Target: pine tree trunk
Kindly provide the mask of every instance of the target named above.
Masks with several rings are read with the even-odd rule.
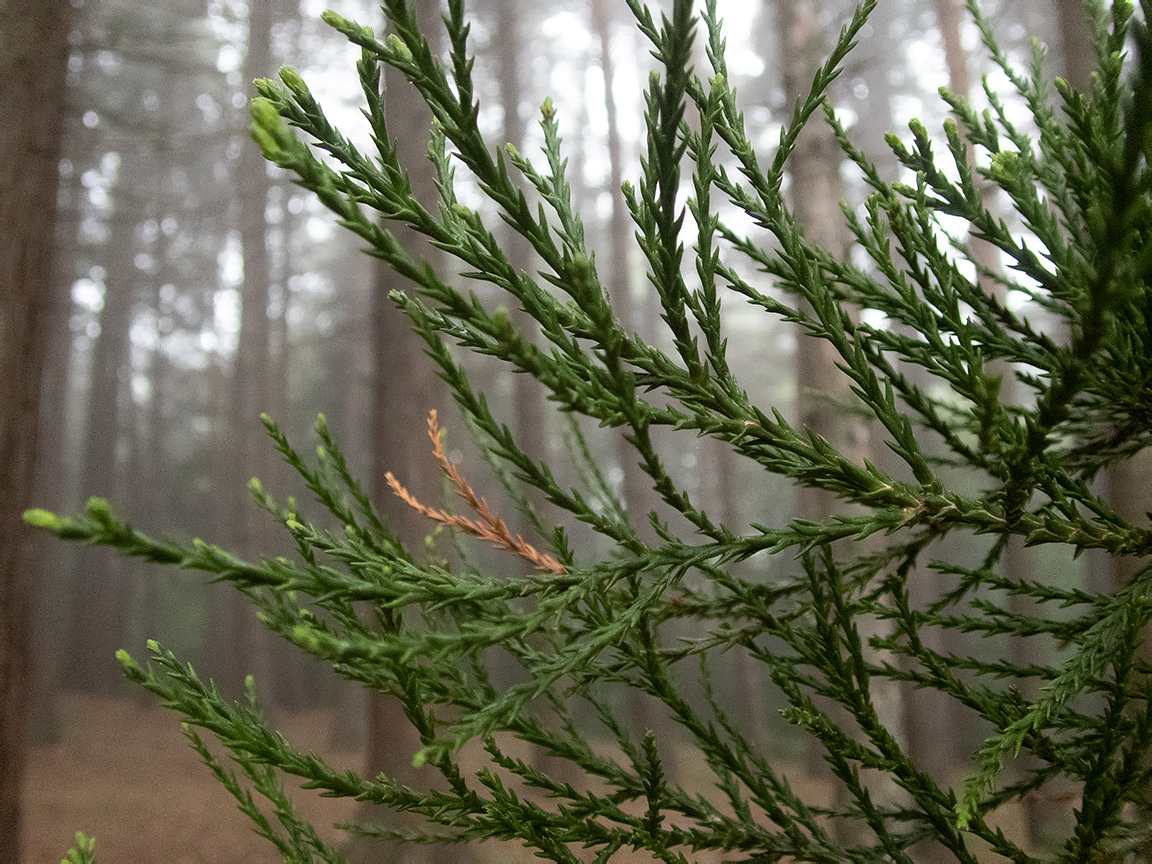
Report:
[[[1093,44],[1092,28],[1084,0],[1054,0],[1060,43],[1060,75],[1077,90],[1083,93],[1089,93],[1091,89],[1091,73],[1096,67],[1097,58]]]
[[[524,153],[525,123],[520,112],[523,95],[521,72],[530,62],[523,48],[523,35],[519,28],[523,0],[498,0],[495,12],[498,32],[502,34],[497,58],[501,105],[503,116],[503,139]],[[535,460],[547,457],[547,418],[540,384],[529,375],[517,374],[513,376],[517,441],[519,448]],[[504,228],[504,247],[511,262],[518,272],[531,273],[534,254],[528,241],[509,227]],[[515,324],[529,338],[535,338],[535,324],[520,308],[512,313]],[[537,508],[544,502],[535,489],[528,489],[529,501]],[[520,519],[518,532],[527,537],[531,529],[526,519]]]
[[[842,191],[839,176],[840,151],[827,128],[816,115],[803,132],[790,159],[790,201],[798,225],[812,242],[835,253],[848,247],[839,206]],[[835,368],[836,356],[830,342],[797,334],[794,367],[798,425],[803,431],[816,433],[838,446],[843,446],[846,431],[836,403],[846,390],[842,374]],[[774,5],[775,28],[786,106],[805,96],[825,51],[825,35],[820,24],[820,0],[778,0]],[[805,520],[822,521],[832,515],[837,505],[835,496],[823,489],[796,487],[796,516]],[[823,747],[813,739],[808,743],[807,762],[811,772],[822,775],[826,770]]]
[[[122,449],[130,346],[129,338],[136,296],[135,233],[139,211],[131,205],[134,197],[133,179],[141,166],[131,152],[124,152],[117,169],[106,254],[105,291],[99,317],[99,333],[93,346],[82,469],[82,486],[86,494],[120,500],[125,471]],[[74,600],[71,612],[71,643],[65,681],[88,692],[109,693],[121,682],[113,654],[121,647],[125,563],[106,549],[100,553],[85,557],[74,576]]]
[[[629,251],[632,234],[629,217],[621,191],[623,179],[623,147],[619,130],[617,107],[614,92],[615,69],[611,53],[612,7],[604,0],[593,0],[591,7],[592,24],[600,50],[600,64],[604,80],[607,123],[607,145],[609,164],[609,190],[612,201],[608,241],[609,265],[607,274],[601,273],[601,278],[606,279],[608,294],[618,320],[628,329],[642,328],[646,310],[638,309],[632,295],[629,272]],[[620,435],[616,435],[616,455],[623,477],[622,497],[634,527],[642,533],[646,531],[648,513],[653,505],[653,494],[649,487],[649,480],[639,466],[636,450]],[[647,338],[651,334],[641,333]]]
[[[948,785],[958,760],[957,731],[954,727],[955,704],[951,699],[935,690],[909,687],[905,695],[905,727],[910,755],[939,783]],[[946,64],[949,70],[950,86],[964,88],[956,92],[967,92],[967,59],[960,47],[960,7],[951,0],[936,0],[935,7],[938,27],[945,45]],[[938,577],[926,569],[925,561],[921,559],[908,575],[908,587],[916,603],[923,607],[939,599],[942,593]],[[946,653],[950,647],[948,640],[957,640],[955,634],[945,634],[935,630],[925,630],[920,636],[931,649]],[[909,363],[907,374],[917,380],[924,376],[919,368]],[[923,854],[925,848],[919,847],[917,851]]]
[[[972,84],[968,52],[963,49],[961,37],[962,5],[955,0],[935,0],[937,22],[942,36],[949,75],[949,86],[953,93],[966,97],[971,94]],[[1042,846],[1050,834],[1056,833],[1065,815],[1062,807],[1054,806],[1045,798],[1031,794],[1024,800],[1028,834],[1034,845]],[[1033,554],[1017,536],[1009,539],[1001,560],[1001,568],[1006,576],[1019,580],[1031,580],[1035,566]],[[1003,270],[997,249],[981,239],[970,238],[972,252],[978,263],[986,272],[994,274]],[[1014,665],[1024,668],[1045,659],[1035,656],[1034,640],[1017,638],[1012,640],[1010,648]],[[1002,377],[1000,396],[1005,405],[1018,402],[1015,370],[1005,366],[1000,370]],[[1020,595],[1010,599],[1011,611],[1017,614],[1036,614],[1034,603]],[[983,289],[1003,302],[1003,288],[991,278],[981,277]],[[1040,766],[1037,760],[1023,756],[1016,762],[1020,771],[1033,770]],[[1020,685],[1026,698],[1033,699],[1038,695],[1032,682],[1022,681]]]
[[[789,199],[797,223],[809,241],[841,259],[847,255],[851,242],[839,204],[845,193],[840,172],[843,155],[831,131],[817,112],[806,126],[789,161],[791,185]],[[802,430],[820,435],[860,464],[870,456],[870,430],[862,423],[849,418],[843,408],[850,398],[847,379],[837,367],[839,356],[829,341],[798,334],[795,365],[798,421]],[[774,8],[786,104],[805,97],[816,72],[826,56],[828,41],[821,0],[779,0]],[[903,746],[903,720],[905,712],[902,689],[897,683],[873,679],[871,690],[872,704],[882,724],[894,734]],[[839,506],[834,495],[824,490],[801,487],[797,489],[797,517],[820,522],[830,517]],[[905,797],[888,776],[867,780],[874,799],[890,807]],[[859,622],[862,639],[890,634],[891,624],[872,619]],[[826,772],[823,747],[814,741],[809,746],[807,760],[809,768],[818,774]],[[848,835],[856,830],[845,823],[843,841],[855,843],[859,839]],[[826,706],[835,720],[842,712],[833,706]]]
[[[384,475],[393,472],[420,501],[438,501],[440,496],[440,477],[427,434],[427,413],[434,408],[446,412],[446,393],[431,361],[425,356],[423,341],[412,331],[407,317],[397,310],[387,294],[394,289],[411,291],[412,285],[381,263],[377,265],[372,300],[372,337],[375,362],[372,399],[373,454],[372,483],[374,497],[390,525],[401,535],[409,551],[420,559],[424,554],[424,539],[432,529],[423,517],[392,494]],[[373,776],[382,773],[414,786],[427,786],[434,778],[434,768],[414,769],[412,759],[421,744],[398,699],[372,694],[368,698],[366,775]],[[396,136],[401,163],[408,167],[414,195],[430,208],[437,201],[433,173],[425,155],[432,116],[414,89],[389,67],[385,74],[386,104],[390,132]],[[390,847],[377,843],[358,843],[350,860],[396,864],[434,864],[441,861],[466,862],[472,859],[466,848],[423,847],[412,844]],[[422,29],[436,54],[442,26],[438,21],[439,5],[433,0],[417,0],[415,5]],[[387,226],[411,255],[434,259],[435,251],[420,236],[398,224]],[[366,820],[391,819],[393,815],[370,810],[360,815]]]
[[[617,320],[628,330],[640,330],[642,338],[651,339],[653,334],[644,331],[648,313],[634,302],[630,283],[629,250],[633,232],[621,189],[623,178],[623,149],[614,90],[615,70],[611,47],[613,7],[607,0],[592,0],[590,9],[592,26],[600,51],[600,64],[604,82],[609,170],[609,189],[612,201],[607,240],[609,265],[606,274],[601,272]],[[623,431],[614,436],[616,458],[622,477],[621,497],[633,526],[643,537],[651,534],[648,515],[656,503],[649,479],[640,466],[637,451],[626,439]],[[653,700],[637,688],[629,688],[627,695],[629,717],[638,739],[649,730],[656,731],[658,720],[657,707]]]
[[[46,338],[41,394],[34,504],[58,512],[74,505],[66,499],[68,467],[68,424],[72,379],[72,335],[69,325],[72,313],[70,289],[76,275],[77,253],[76,238],[80,220],[77,208],[68,206],[80,187],[79,178],[72,177],[70,189],[61,192],[56,232],[57,250],[53,257],[52,298],[44,330]],[[37,583],[31,641],[39,647],[32,655],[31,686],[27,738],[32,745],[49,745],[58,741],[62,731],[58,707],[60,670],[66,645],[64,616],[58,611],[68,607],[68,575],[75,570],[73,551],[56,543],[39,543],[33,538],[31,576]]]
[[[260,413],[270,411],[269,343],[270,337],[268,306],[270,276],[266,218],[265,214],[270,186],[266,163],[257,147],[245,140],[238,169],[237,200],[243,262],[240,327],[233,371],[228,452],[232,454],[227,499],[230,503],[227,528],[243,555],[253,555],[261,545],[262,516],[245,494],[249,477],[265,475],[274,463],[260,421]],[[214,622],[226,637],[228,667],[225,690],[237,694],[246,674],[254,674],[262,696],[268,696],[272,690],[267,660],[268,636],[258,622],[248,599],[233,590],[224,603],[224,620]],[[271,50],[272,4],[265,2],[255,2],[248,5],[248,44],[243,69],[245,83],[273,73]]]
[[[6,119],[0,126],[0,303],[0,423],[0,591],[0,861],[21,861],[21,793],[25,764],[25,731],[30,662],[29,619],[34,605],[30,562],[25,556],[27,534],[20,515],[30,501],[36,454],[41,384],[45,352],[47,307],[54,297],[53,252],[59,163],[64,109],[70,8],[66,0],[5,0],[0,31],[0,101]]]
[[[798,224],[812,242],[834,253],[847,251],[850,242],[839,207],[843,192],[839,171],[842,156],[832,134],[817,114],[805,129],[790,160],[790,200]],[[797,380],[798,418],[801,428],[815,432],[837,444],[843,443],[847,430],[836,401],[847,392],[846,381],[835,365],[838,358],[833,347],[825,340],[798,336],[795,365]],[[780,0],[776,4],[776,23],[787,104],[805,95],[826,50],[819,0]],[[803,487],[797,490],[798,517],[818,521],[832,514],[836,498],[825,491]]]

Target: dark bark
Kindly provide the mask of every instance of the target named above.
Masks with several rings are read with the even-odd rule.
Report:
[[[226,448],[232,459],[229,467],[228,500],[232,505],[221,513],[227,524],[220,526],[243,555],[255,555],[261,544],[261,515],[244,492],[249,477],[262,475],[273,463],[260,420],[261,413],[271,411],[269,364],[270,328],[268,310],[270,276],[266,218],[265,214],[270,186],[265,159],[253,143],[245,140],[238,168],[237,205],[243,260],[240,325],[232,378],[231,411]],[[266,689],[270,683],[265,660],[267,639],[248,600],[232,590],[216,612],[224,614],[213,623],[222,638],[214,641],[223,654],[224,686],[228,692],[238,693],[245,676],[252,673]],[[243,69],[244,82],[273,73],[271,50],[272,4],[268,2],[249,2],[248,43]]]
[[[412,331],[407,319],[387,296],[391,290],[410,290],[412,286],[383,263],[376,266],[371,311],[374,366],[372,398],[372,486],[374,497],[390,525],[401,535],[407,549],[417,558],[424,556],[424,540],[432,528],[420,515],[393,495],[384,476],[391,470],[419,500],[434,501],[439,497],[440,479],[427,434],[427,419],[430,409],[446,410],[446,394],[420,339]],[[368,698],[366,776],[385,774],[406,783],[426,786],[433,780],[434,768],[414,769],[411,760],[421,744],[398,699],[374,694]],[[385,75],[386,105],[390,131],[396,138],[401,163],[407,165],[414,195],[433,210],[436,196],[432,169],[425,156],[432,116],[414,89],[390,68]],[[358,843],[351,859],[360,862],[392,862],[410,864],[472,860],[467,850],[407,845],[389,847],[379,843]],[[440,34],[439,5],[433,0],[419,0],[415,3],[423,32],[436,53]],[[435,251],[421,237],[403,226],[387,225],[410,254],[435,260]],[[412,817],[371,811],[363,815],[368,820]]]
[[[601,278],[606,280],[608,293],[618,320],[628,329],[636,329],[643,338],[650,340],[655,336],[647,324],[652,318],[645,302],[635,303],[629,276],[629,247],[634,232],[621,191],[623,179],[623,146],[618,126],[618,113],[613,86],[615,75],[611,44],[614,6],[604,0],[594,0],[591,4],[592,25],[600,50],[599,60],[604,80],[607,123],[607,145],[609,165],[609,187],[612,203],[609,225],[607,274],[601,273]],[[650,487],[649,479],[641,469],[637,452],[621,435],[616,435],[616,457],[623,475],[622,498],[636,528],[642,532],[647,530],[648,514],[655,505],[655,497]]]
[[[48,306],[53,296],[53,251],[68,46],[69,4],[63,0],[5,0],[0,31],[0,105],[4,105],[5,121],[0,127],[0,315],[0,445],[0,613],[0,861],[19,861],[21,848],[21,791],[25,765],[25,731],[30,661],[29,626],[33,603],[22,511],[29,505],[36,455],[42,376],[48,335],[44,332]]]
[[[944,46],[946,63],[949,73],[949,90],[967,98],[972,89],[972,74],[969,68],[969,56],[961,41],[961,4],[954,0],[935,0],[935,11]],[[1028,833],[1033,844],[1043,845],[1052,831],[1065,817],[1064,810],[1041,796],[1031,795],[1024,800]],[[1002,571],[1011,578],[1025,580],[1032,579],[1035,564],[1033,554],[1019,538],[1010,538],[1000,561]],[[1003,271],[998,251],[989,243],[974,237],[969,240],[974,259],[986,274],[994,274]],[[1024,669],[1045,659],[1036,655],[1035,640],[1017,638],[1012,640],[1010,647],[1013,664]],[[1002,378],[1000,396],[1005,405],[1018,401],[1015,370],[1002,364],[999,372]],[[1011,610],[1017,614],[1037,614],[1032,601],[1020,595],[1010,599]],[[1003,302],[1003,287],[993,277],[981,276],[982,289]],[[1038,760],[1023,755],[1016,763],[1020,771],[1040,768]],[[1036,698],[1035,682],[1023,680],[1018,683],[1027,699]],[[925,753],[941,749],[939,741],[924,740]],[[948,740],[954,740],[948,729],[943,728]],[[975,162],[970,159],[970,167],[975,169]],[[935,717],[930,725],[938,726]]]
[[[1061,76],[1076,89],[1085,93],[1090,92],[1092,71],[1096,68],[1097,58],[1093,42],[1092,24],[1084,0],[1054,0],[1060,41]]]
[[[629,247],[634,233],[621,190],[623,179],[623,146],[618,126],[618,112],[614,92],[615,71],[611,48],[614,6],[605,0],[591,0],[592,27],[600,50],[599,61],[604,79],[609,169],[609,187],[612,203],[608,235],[608,274],[600,273],[601,278],[606,280],[608,294],[617,318],[627,330],[635,330],[646,340],[654,340],[648,309],[634,301],[629,275]],[[641,468],[639,454],[620,431],[614,437],[616,458],[622,473],[622,499],[634,528],[642,534],[650,534],[648,515],[656,505],[655,493],[651,490],[650,479]],[[656,702],[638,689],[630,688],[627,693],[628,713],[638,739],[647,730],[654,730],[659,718]]]
[[[68,208],[67,199],[74,196],[80,184],[73,178],[69,194],[61,189],[52,279],[53,292],[44,325],[46,358],[43,365],[34,503],[58,513],[74,503],[67,499],[67,422],[70,397],[72,333],[68,327],[73,309],[69,291],[76,276],[78,216],[76,207]],[[65,642],[65,623],[58,610],[68,608],[67,575],[74,570],[75,550],[39,533],[31,539],[31,577],[36,583],[33,599],[35,606],[31,640],[39,648],[33,653],[27,739],[35,746],[55,744],[62,732],[58,708],[58,683]]]
[[[503,117],[503,139],[523,152],[526,128],[521,109],[524,102],[522,72],[529,65],[520,24],[523,11],[523,0],[498,0],[496,7],[496,28],[502,35],[497,56],[497,71]],[[547,415],[544,409],[544,398],[540,384],[529,375],[513,375],[517,443],[521,450],[538,461],[547,456]],[[529,243],[518,233],[506,226],[504,248],[517,272],[530,274],[533,270],[534,253]],[[534,322],[522,309],[515,309],[512,316],[515,325],[530,338],[534,339],[536,335]],[[526,489],[528,500],[538,511],[544,500],[532,489]],[[532,530],[528,520],[522,517],[517,523],[517,531],[525,536]]]
[[[842,191],[839,170],[841,155],[831,132],[816,114],[803,131],[789,160],[790,202],[797,223],[810,241],[836,255],[847,249],[848,241],[839,207]],[[839,401],[847,394],[846,381],[835,365],[838,358],[830,343],[798,332],[794,365],[798,422],[802,429],[816,433],[843,450],[848,435]],[[786,104],[805,98],[818,65],[822,63],[827,49],[819,0],[778,0],[774,5],[775,34]],[[796,515],[805,520],[824,521],[835,511],[838,501],[831,492],[800,486],[796,490]],[[827,772],[823,747],[813,740],[808,746],[807,765],[811,773],[820,774]]]
[[[849,242],[839,204],[843,191],[839,171],[841,155],[834,138],[817,113],[804,131],[788,164],[791,183],[790,201],[798,224],[813,243],[836,254],[846,252]],[[829,342],[800,335],[797,340],[795,366],[800,427],[817,433],[841,446],[846,438],[845,422],[836,401],[847,392],[846,381],[835,365],[838,357]],[[799,0],[795,2],[776,2],[775,13],[784,89],[787,104],[806,95],[816,69],[823,62],[826,46],[818,1]],[[803,487],[797,490],[798,517],[819,521],[831,514],[837,501],[829,492]]]
[[[125,471],[121,460],[129,362],[129,335],[135,303],[135,230],[138,217],[131,183],[141,164],[128,153],[123,153],[118,167],[106,254],[105,288],[99,318],[99,331],[92,352],[81,484],[85,494],[118,500]],[[125,563],[109,550],[102,549],[84,557],[75,573],[74,603],[71,612],[71,643],[68,662],[64,670],[66,683],[83,689],[103,693],[113,692],[121,680],[113,655],[121,645],[121,618],[123,603]]]
[[[909,687],[905,693],[905,732],[911,757],[939,783],[948,783],[958,760],[958,735],[954,725],[956,705],[950,698],[934,690]],[[952,0],[935,0],[937,24],[945,49],[945,60],[949,75],[949,86],[955,93],[968,94],[970,87],[967,52],[963,51],[960,40],[961,6]],[[925,606],[939,599],[941,591],[938,578],[919,563],[909,573],[908,586],[916,604]],[[951,634],[943,634],[936,630],[925,630],[920,634],[925,644],[937,651],[947,652],[950,646],[947,640],[956,638]],[[921,370],[910,365],[907,375],[922,377]],[[929,854],[922,846],[916,850],[922,854]],[[940,847],[932,846],[933,852],[938,852]]]

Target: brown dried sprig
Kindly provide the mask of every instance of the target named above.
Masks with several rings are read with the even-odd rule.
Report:
[[[551,555],[538,550],[519,535],[513,535],[508,526],[492,510],[484,498],[477,495],[443,451],[442,433],[438,426],[436,410],[431,410],[428,422],[428,432],[433,444],[433,455],[458,495],[476,515],[477,520],[426,506],[417,500],[389,471],[385,478],[395,494],[420,513],[433,520],[489,542],[496,548],[512,552],[530,563],[539,571],[558,575],[564,573],[563,565]]]

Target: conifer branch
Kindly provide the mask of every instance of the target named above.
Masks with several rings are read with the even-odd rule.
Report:
[[[443,449],[442,430],[438,427],[437,412],[434,408],[428,418],[428,434],[433,444],[433,455],[458,496],[476,514],[477,520],[424,505],[415,498],[389,471],[385,477],[392,491],[407,504],[428,518],[469,535],[486,541],[498,549],[512,552],[533,565],[537,570],[557,575],[563,574],[566,570],[553,556],[538,550],[519,535],[514,535],[504,521],[496,515],[484,498],[476,494],[456,467],[446,456]]]
[[[204,542],[156,541],[117,518],[101,498],[73,520],[35,509],[25,519],[57,535],[230,582],[256,605],[267,628],[370,689],[399,698],[446,790],[423,790],[335,771],[274,735],[252,706],[233,706],[154,642],[152,669],[120,656],[126,674],[226,744],[241,772],[229,774],[193,734],[189,739],[258,830],[286,856],[338,858],[294,812],[279,779],[420,814],[427,826],[358,828],[365,835],[422,843],[518,840],[552,861],[576,861],[587,847],[603,862],[629,845],[671,862],[708,849],[764,861],[913,861],[920,842],[933,839],[952,861],[1113,860],[1151,843],[1152,667],[1138,646],[1152,616],[1150,567],[1117,586],[1076,582],[1063,565],[1030,576],[1008,570],[1010,542],[1130,560],[1152,554],[1152,529],[1091,488],[1094,475],[1152,444],[1152,342],[1148,306],[1152,227],[1152,37],[1128,1],[1094,20],[1099,63],[1089,95],[1057,82],[1055,106],[1036,49],[1029,75],[1017,70],[974,0],[966,5],[1013,94],[985,85],[986,113],[944,90],[951,117],[935,132],[919,121],[885,139],[908,182],[889,182],[834,111],[831,86],[879,0],[860,2],[781,131],[778,147],[764,154],[735,97],[716,0],[705,0],[707,82],[691,71],[696,23],[689,0],[674,0],[659,20],[640,0],[627,2],[658,63],[645,94],[646,146],[638,179],[623,189],[665,329],[648,342],[617,317],[573,202],[556,104],[542,104],[543,161],[485,139],[464,0],[447,5],[448,58],[433,51],[409,2],[386,0],[388,39],[330,12],[323,17],[362,50],[357,68],[375,153],[365,156],[331,122],[298,74],[258,82],[251,133],[268,158],[289,172],[413,287],[389,295],[420,336],[502,482],[534,488],[545,502],[532,522],[554,555],[517,536],[447,457],[435,410],[427,421],[433,456],[465,509],[459,514],[423,504],[389,472],[391,491],[422,516],[523,558],[538,572],[513,580],[417,560],[356,480],[321,415],[317,455],[306,460],[269,418],[266,431],[337,531],[315,526],[292,498],[282,506],[253,479],[252,498],[283,527],[294,556],[249,560]],[[724,335],[735,299],[832,349],[851,389],[851,409],[874,423],[900,462],[862,459],[787,418],[789,407],[751,397]],[[741,459],[748,488],[758,476],[828,491],[852,509],[821,519],[790,518],[772,509],[749,528],[715,523],[671,472],[666,440],[680,434],[711,437]],[[782,190],[807,123],[827,122],[844,158],[862,173],[867,199],[842,213],[861,253],[850,261],[811,240]],[[786,720],[822,748],[842,795],[820,807],[796,792],[775,753],[760,752],[713,671],[735,654],[765,671]],[[526,454],[472,381],[456,345],[535,378],[553,403],[573,418],[570,475]],[[927,688],[991,732],[971,756],[971,777],[958,793],[925,769],[880,704],[882,689]],[[417,202],[391,131],[381,84],[383,66],[399,71],[434,114],[428,149],[440,201]],[[647,540],[601,469],[576,420],[623,430],[661,503]],[[992,810],[1061,781],[1081,795],[1061,848],[1034,850],[993,827]],[[716,782],[710,795],[678,778],[662,729],[638,728],[619,712],[617,688],[637,690],[674,721]],[[413,229],[502,296],[492,304],[402,246],[376,217]],[[491,219],[522,235],[543,263],[535,274],[516,267]],[[509,735],[577,768],[579,783],[511,754]],[[600,543],[601,557],[579,568],[566,530],[575,521]],[[481,741],[490,761],[469,777],[456,757],[469,741]],[[465,207],[455,187],[460,166],[488,202]],[[973,252],[973,239],[995,248],[1011,266],[998,275]],[[512,679],[488,671],[493,649],[519,667]],[[1003,766],[1019,752],[1035,764],[1004,784]],[[719,208],[734,207],[763,233],[741,233]],[[517,304],[542,339],[519,331],[505,308]],[[989,280],[1029,300],[1027,309],[985,291]],[[255,806],[241,776],[273,804],[275,821]],[[1042,644],[1027,663],[997,647]],[[899,800],[875,795],[874,776],[901,789]],[[681,240],[687,212],[696,224],[691,250]],[[700,680],[682,674],[685,659],[700,663]],[[754,560],[791,550],[800,562]],[[1123,48],[1134,38],[1139,56],[1126,66]],[[1022,103],[1033,125],[1012,122]],[[1004,398],[1008,375],[1023,396]],[[588,705],[591,730],[571,703]],[[360,620],[366,606],[383,628]]]

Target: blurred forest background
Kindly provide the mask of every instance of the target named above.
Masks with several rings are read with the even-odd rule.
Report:
[[[66,513],[99,494],[148,533],[198,536],[245,555],[292,554],[281,528],[251,504],[245,487],[254,475],[277,497],[304,495],[265,435],[258,415],[269,413],[300,447],[308,443],[316,413],[323,412],[386,511],[420,547],[431,526],[393,498],[382,477],[391,470],[425,502],[444,494],[424,429],[429,409],[439,409],[453,459],[508,518],[515,516],[386,292],[405,285],[367,257],[314,199],[265,162],[245,131],[252,80],[288,64],[300,72],[338,126],[368,148],[354,67],[359,52],[318,21],[323,7],[381,29],[380,10],[367,0],[70,0],[55,17],[67,50],[38,54],[42,75],[64,74],[54,251],[44,265],[51,298],[37,332],[44,365],[33,504]],[[139,656],[146,638],[158,638],[238,697],[250,671],[267,710],[290,726],[306,717],[318,748],[335,747],[379,769],[408,762],[393,706],[369,703],[325,669],[270,639],[238,593],[190,574],[157,576],[148,566],[37,537],[26,576],[33,603],[28,819],[36,822],[56,783],[43,773],[67,740],[77,784],[85,733],[130,734],[147,698],[124,683],[113,655],[120,646]],[[620,314],[647,340],[665,340],[618,186],[638,174],[644,86],[652,60],[623,0],[476,0],[470,4],[483,128],[533,158],[540,151],[539,105],[551,96],[565,135],[573,193]],[[981,75],[1025,121],[957,0],[882,0],[834,89],[835,105],[856,143],[891,177],[897,170],[882,137],[918,116],[937,135],[946,112],[936,90],[945,85],[985,106]],[[766,155],[851,7],[847,0],[722,0],[731,66],[748,119]],[[785,324],[743,312],[729,302],[730,357],[756,401],[852,446],[859,459],[886,459],[871,447],[868,428],[846,408],[845,386],[827,359]],[[689,489],[732,529],[827,513],[828,501],[748,473],[712,441],[669,436],[664,452]],[[984,0],[1004,50],[1026,69],[1033,37],[1048,47],[1048,71],[1084,88],[1093,59],[1080,0]],[[548,408],[533,381],[472,357],[469,372],[530,454],[547,459],[562,482],[579,483],[581,441],[571,420]],[[806,229],[851,256],[838,202],[859,208],[867,192],[861,179],[815,121],[793,163],[787,190]],[[941,773],[960,773],[982,729],[956,728],[937,695],[892,693],[910,748]],[[764,749],[820,773],[820,758],[782,721],[762,671],[734,667],[724,687]],[[631,513],[646,513],[658,505],[623,442],[605,429],[583,428],[594,463]],[[434,195],[424,157],[429,119],[404,82],[388,81],[389,117],[423,201]],[[1100,558],[1064,559],[1020,547],[1006,565],[1067,585],[1118,578]],[[1038,845],[1060,802],[1034,801],[1022,808],[1013,830],[1032,832]],[[94,824],[52,825],[54,847],[25,860],[57,860],[76,828],[117,843]],[[1152,487],[1135,465],[1105,479],[1117,501]],[[611,553],[577,526],[567,525],[587,558]],[[462,182],[459,197],[500,226],[479,191]],[[488,568],[516,566],[475,548],[463,550]],[[660,725],[643,702],[629,706],[638,724]],[[749,572],[794,566],[794,561],[747,561]],[[197,853],[192,837],[185,860],[242,860]],[[437,3],[417,0],[436,34]],[[503,303],[486,284],[474,287],[485,304]],[[1040,309],[1029,309],[1035,327],[1049,327]],[[1,0],[8,16],[28,0]],[[0,349],[12,351],[18,340],[1,333]],[[86,724],[80,717],[118,718],[114,723]],[[232,808],[222,790],[216,791],[220,811]],[[701,39],[697,73],[707,69]],[[443,537],[429,554],[448,554]]]

